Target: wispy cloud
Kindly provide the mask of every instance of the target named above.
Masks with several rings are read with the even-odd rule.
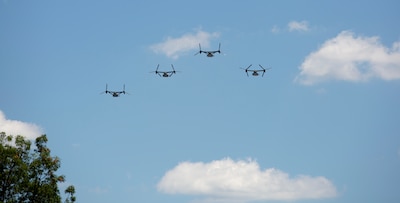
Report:
[[[355,36],[355,34],[349,31],[343,31],[334,38],[326,41],[318,50],[308,55],[300,67],[300,74],[296,77],[295,81],[304,85],[311,85],[330,80],[339,80],[356,82],[365,81],[375,78],[386,80],[391,80],[400,79],[400,41],[394,42],[391,49],[381,44],[378,37],[371,37]]]
[[[234,161],[227,157],[226,159],[218,160],[207,163],[199,162],[184,162],[179,164],[174,168],[166,173],[158,184],[158,190],[165,193],[172,194],[199,195],[206,196],[206,201],[247,202],[251,201],[280,200],[316,199],[333,197],[337,195],[336,189],[332,183],[324,177],[313,177],[302,175],[295,177],[291,177],[286,173],[277,169],[272,168],[264,170],[261,170],[257,162],[253,160],[244,160]]]
[[[275,25],[271,28],[271,32],[276,34],[279,33],[280,33],[280,28],[276,25]]]
[[[33,140],[43,134],[43,130],[38,126],[37,125],[16,120],[11,120],[7,119],[4,113],[0,110],[0,132],[4,132],[8,135],[12,135],[16,136],[17,135],[21,135],[25,137],[26,139]]]
[[[273,26],[270,31],[275,34],[279,34],[283,32],[305,32],[310,31],[309,23],[306,21],[290,21],[286,26],[288,27],[286,28],[281,28],[280,26],[276,25]]]
[[[199,30],[195,33],[188,33],[176,38],[171,37],[167,37],[167,39],[163,42],[156,44],[150,46],[150,49],[156,53],[166,54],[165,55],[170,58],[176,59],[180,57],[180,55],[192,50],[198,49],[200,42],[203,48],[209,47],[211,40],[219,37],[220,33],[216,32],[211,33]]]
[[[307,21],[292,21],[288,23],[288,28],[290,32],[295,31],[307,31],[309,30],[309,26]]]

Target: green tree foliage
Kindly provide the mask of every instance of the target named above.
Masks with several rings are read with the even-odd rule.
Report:
[[[66,199],[65,203],[72,203],[76,201],[76,197],[74,196],[75,190],[74,186],[69,186],[65,191],[66,195],[67,193],[68,195]]]
[[[57,183],[64,182],[65,178],[63,175],[55,175],[60,166],[60,159],[57,157],[52,157],[50,154],[50,149],[46,146],[47,140],[46,134],[35,139],[35,146],[34,150],[31,150],[31,141],[27,140],[22,136],[19,135],[14,138],[12,135],[7,135],[1,131],[0,136],[0,203],[7,203],[44,202],[57,203],[61,202],[61,198]],[[65,192],[69,194],[67,198],[66,202],[74,202],[75,200],[74,194],[75,190],[73,186],[69,186]]]

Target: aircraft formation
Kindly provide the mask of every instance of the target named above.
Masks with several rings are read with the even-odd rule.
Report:
[[[259,76],[262,72],[261,76],[263,77],[266,71],[270,70],[272,68],[264,68],[260,63],[259,66],[260,69],[250,69],[251,66],[252,68],[252,64],[251,64],[246,68],[242,68],[245,72],[248,77],[249,77],[249,72],[250,72],[252,76]],[[165,78],[171,77],[179,71],[176,71],[172,63],[171,66],[172,70],[166,71],[160,71],[159,68],[160,65],[158,64],[155,71],[151,71],[150,73],[155,73],[155,74]],[[203,54],[203,53],[208,57],[214,57],[216,53],[221,54],[221,43],[219,43],[219,45],[218,50],[209,51],[205,51],[201,49],[201,45],[199,42],[199,51],[194,54],[194,55]],[[109,94],[113,97],[118,97],[122,94],[128,94],[125,90],[125,83],[123,86],[123,90],[121,91],[112,91],[108,90],[108,86],[106,83],[106,89],[103,93],[102,91],[101,94]]]

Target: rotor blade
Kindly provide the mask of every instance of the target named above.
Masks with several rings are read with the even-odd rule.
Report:
[[[273,68],[265,68],[259,64],[260,67],[265,71],[272,69]]]
[[[106,82],[106,90],[101,92],[100,94],[103,94],[108,92],[108,91],[107,87],[108,89],[108,84]]]
[[[199,51],[194,54],[194,56],[195,56],[202,53],[201,46],[199,42]]]
[[[245,69],[247,70],[253,65],[251,64]]]
[[[268,70],[272,68],[265,68],[260,64],[258,64],[260,67],[261,68],[264,70]]]
[[[172,69],[175,73],[175,70],[173,64],[171,64]]]

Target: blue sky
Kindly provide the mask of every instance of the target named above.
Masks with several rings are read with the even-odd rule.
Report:
[[[175,202],[205,203],[222,202],[338,202],[342,203],[365,202],[399,202],[400,172],[400,35],[398,1],[177,1],[99,1],[1,0],[0,8],[0,130],[12,134],[22,134],[32,139],[43,133],[47,134],[52,154],[61,158],[62,166],[58,173],[66,175],[66,183],[59,185],[62,189],[71,184],[75,185],[78,202]],[[254,69],[260,64],[269,69],[263,77],[247,76],[243,69],[251,64]],[[164,71],[170,70],[172,63],[178,72],[170,78],[159,77],[153,73],[158,63]],[[216,50],[221,42],[221,53],[214,56],[197,55],[199,42],[204,50]],[[109,90],[120,91],[125,83],[127,93],[117,98],[104,94],[106,83]]]

